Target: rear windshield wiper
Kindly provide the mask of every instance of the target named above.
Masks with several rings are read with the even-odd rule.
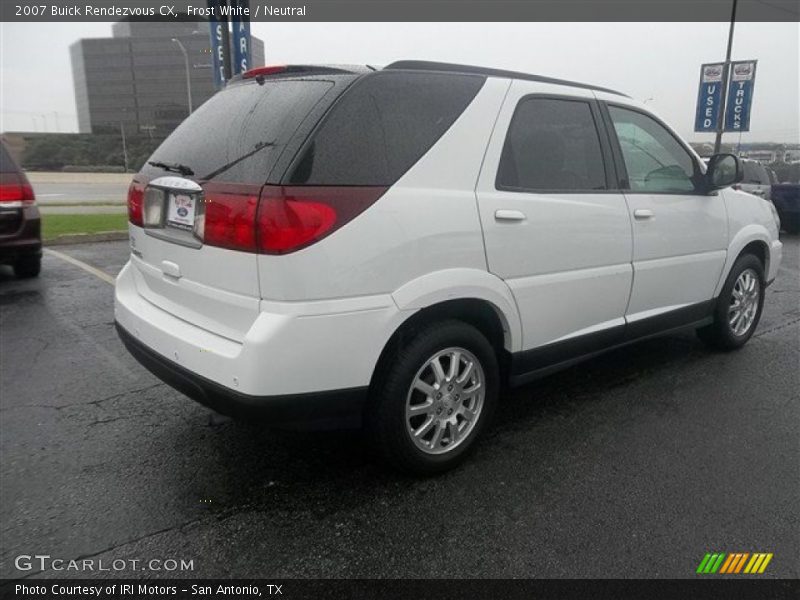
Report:
[[[202,178],[202,180],[209,180],[228,170],[237,164],[248,158],[263,149],[263,148],[276,146],[275,142],[258,142],[251,151],[231,161],[216,169]]]
[[[168,163],[157,161],[148,161],[149,165],[160,168],[167,171],[175,172],[179,173],[184,176],[190,176],[194,175],[194,171],[190,167],[177,163]]]

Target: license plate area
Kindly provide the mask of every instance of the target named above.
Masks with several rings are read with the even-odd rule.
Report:
[[[145,190],[143,212],[145,233],[150,236],[181,245],[197,248],[202,247],[204,216],[204,203],[203,190],[197,182],[177,177],[163,177],[151,181]]]
[[[166,226],[185,231],[193,231],[195,222],[195,216],[198,197],[193,194],[168,192],[166,195]]]

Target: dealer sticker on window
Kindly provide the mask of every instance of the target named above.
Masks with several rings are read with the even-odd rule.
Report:
[[[170,194],[169,197],[167,221],[170,226],[181,229],[188,230],[192,230],[195,219],[195,197],[183,194]]]

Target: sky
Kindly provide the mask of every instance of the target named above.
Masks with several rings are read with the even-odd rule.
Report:
[[[692,133],[700,64],[724,60],[728,23],[263,23],[252,23],[252,33],[265,41],[266,64],[330,63],[384,65],[399,59],[435,60],[502,68],[579,81],[619,90],[645,102],[689,141],[713,141],[713,134]],[[68,47],[78,38],[111,36],[111,23],[1,23],[0,28],[0,131],[78,131]],[[732,56],[733,60],[758,59],[750,132],[742,134],[742,141],[800,142],[800,23],[737,23]],[[737,142],[738,134],[726,134],[725,141]]]

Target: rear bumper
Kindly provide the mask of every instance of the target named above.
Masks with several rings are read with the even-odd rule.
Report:
[[[195,316],[187,305],[194,301],[191,296],[176,297],[179,301],[158,303],[158,298],[148,299],[138,291],[135,262],[129,262],[117,276],[115,294],[115,319],[120,336],[131,353],[155,375],[192,398],[220,413],[237,417],[266,419],[276,424],[321,428],[359,425],[362,406],[378,357],[402,315],[390,296],[358,297],[306,302],[277,302],[261,300],[257,313],[241,312],[242,333],[235,339],[226,336],[222,327],[215,331]],[[221,308],[210,301],[208,313],[211,317]],[[204,292],[213,299],[214,289],[205,285]],[[230,302],[226,310],[237,311],[238,306]]]
[[[267,421],[271,424],[293,427],[319,429],[357,427],[361,425],[361,413],[367,394],[367,387],[311,393],[275,396],[256,396],[240,393],[216,383],[188,370],[154,351],[138,340],[117,322],[116,327],[119,336],[129,352],[146,368],[157,377],[172,387],[201,404],[219,413],[240,419],[255,419]]]
[[[41,257],[42,253],[41,230],[41,221],[38,208],[33,205],[19,209],[19,227],[14,233],[0,235],[0,263],[14,263],[18,258]]]

